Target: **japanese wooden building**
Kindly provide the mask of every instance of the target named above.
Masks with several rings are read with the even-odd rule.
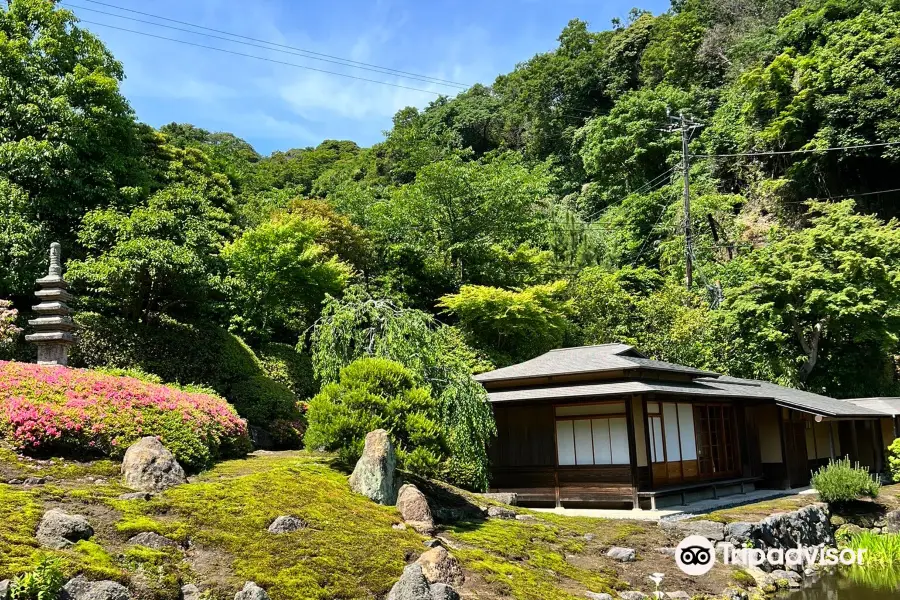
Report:
[[[496,418],[498,437],[491,446],[492,491],[516,492],[521,504],[560,506],[610,504],[653,507],[748,491],[758,487],[786,488],[807,485],[812,471],[834,457],[848,456],[878,473],[884,469],[884,449],[894,438],[894,418],[882,410],[759,381],[740,379],[647,358],[627,344],[608,344],[555,350],[528,361],[475,376],[486,388]]]

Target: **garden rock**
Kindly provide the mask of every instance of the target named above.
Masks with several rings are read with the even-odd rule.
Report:
[[[29,477],[24,480],[23,485],[28,486],[33,486],[42,485],[46,483],[46,479],[41,477]]]
[[[894,510],[885,514],[884,518],[883,533],[900,533],[900,510]]]
[[[426,547],[430,549],[431,548],[435,548],[441,546],[441,544],[440,540],[436,539],[431,539],[424,541],[425,548]]]
[[[636,558],[636,552],[633,548],[617,547],[612,547],[607,551],[606,556],[614,560],[621,562],[633,562]]]
[[[584,595],[591,600],[612,600],[612,596],[607,593],[597,593],[588,591]]]
[[[11,585],[11,581],[9,579],[0,581],[0,600],[5,600],[9,597]]]
[[[40,522],[36,535],[38,542],[45,547],[59,550],[68,547],[80,540],[86,540],[93,536],[94,531],[89,522],[82,516],[69,514],[57,509],[51,509],[44,514]]]
[[[513,506],[517,505],[517,494],[513,492],[496,492],[492,493],[482,493],[477,495],[482,498]]]
[[[461,598],[454,588],[446,584],[438,583],[430,586],[431,596],[431,600],[458,600]]]
[[[737,546],[741,546],[750,539],[755,524],[747,522],[733,522],[725,525],[724,532],[725,540]]]
[[[661,528],[667,531],[675,533],[682,537],[686,537],[690,535],[697,535],[705,537],[712,541],[721,541],[725,538],[724,528],[724,524],[717,522],[706,520],[689,521],[685,520],[671,521],[673,520],[663,520],[658,524]]]
[[[301,519],[296,517],[283,515],[278,517],[272,522],[268,528],[269,533],[281,534],[293,532],[307,527],[307,523]]]
[[[403,573],[400,578],[391,589],[386,600],[432,600],[432,596],[430,586],[423,573],[421,565],[415,563],[405,567]]]
[[[618,593],[620,598],[624,600],[644,600],[648,598],[647,594],[635,590],[630,591],[619,591]]]
[[[143,532],[131,537],[128,541],[128,545],[137,545],[142,546],[156,550],[162,550],[179,546],[179,544],[173,540],[153,532]]]
[[[266,591],[253,582],[246,582],[242,590],[236,594],[234,600],[271,600],[266,592]]]
[[[464,575],[457,559],[451,555],[444,547],[438,546],[422,554],[415,563],[421,566],[423,574],[430,584],[441,583],[452,585],[461,585],[464,581]]]
[[[418,488],[411,484],[405,484],[400,489],[397,500],[397,507],[403,519],[408,525],[421,534],[431,534],[434,530],[434,520],[426,498]]]
[[[517,513],[510,509],[502,507],[496,506],[492,506],[487,509],[487,516],[490,518],[494,518],[508,520],[516,519]]]
[[[691,596],[687,593],[683,591],[675,591],[671,592],[666,592],[665,597],[671,600],[690,600]]]
[[[93,582],[88,580],[82,576],[79,576],[66,583],[63,587],[61,597],[67,600],[130,600],[130,594],[128,589],[118,583],[111,581],[97,581]]]
[[[201,594],[200,590],[196,585],[192,584],[187,584],[181,587],[181,600],[199,600]]]
[[[376,502],[383,505],[392,505],[397,501],[396,454],[386,431],[382,429],[378,429],[371,432],[366,435],[363,454],[357,463],[349,480],[351,488],[356,492],[364,495]]]
[[[156,437],[148,436],[143,438],[128,448],[123,459],[121,471],[123,475],[125,485],[132,489],[145,492],[158,492],[183,483],[187,481],[184,471],[170,451],[156,438]]]

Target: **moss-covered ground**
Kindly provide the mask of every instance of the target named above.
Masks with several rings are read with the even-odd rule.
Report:
[[[196,583],[210,599],[229,598],[249,579],[266,588],[273,600],[383,598],[406,564],[425,550],[423,536],[398,526],[402,522],[395,508],[380,506],[350,491],[346,474],[335,468],[329,455],[301,452],[263,453],[224,463],[152,499],[122,500],[116,465],[106,461],[86,463],[31,461],[0,447],[0,469],[6,478],[52,477],[38,486],[0,484],[0,580],[30,570],[45,553],[61,558],[68,575],[83,573],[93,579],[113,579],[128,585],[139,600],[177,599],[181,584]],[[606,592],[622,589],[652,590],[647,574],[659,571],[667,574],[670,589],[682,589],[694,594],[718,594],[732,579],[727,571],[698,583],[682,577],[671,559],[655,549],[672,544],[654,524],[569,517],[518,509],[531,520],[474,520],[445,525],[437,534],[461,562],[467,578],[460,591],[467,598],[539,600],[571,600],[585,597],[585,591]],[[62,552],[40,549],[33,535],[43,512],[52,506],[88,517],[95,529],[94,537]],[[161,551],[126,544],[130,536],[150,530],[178,541],[182,547]],[[268,534],[267,526],[279,515],[294,515],[309,525],[296,532],[279,535]],[[638,561],[621,565],[604,556],[611,545],[625,545],[638,549]],[[464,500],[488,503],[454,490]]]

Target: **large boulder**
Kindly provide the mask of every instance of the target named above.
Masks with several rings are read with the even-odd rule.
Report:
[[[884,519],[883,533],[900,533],[900,510],[894,510],[885,514]]]
[[[127,588],[113,581],[90,581],[82,576],[78,576],[65,584],[62,590],[61,597],[66,600],[130,600],[130,594]]]
[[[755,525],[754,523],[746,522],[733,522],[725,525],[724,533],[726,541],[730,542],[736,546],[740,547],[751,538]]]
[[[356,465],[349,481],[351,488],[356,492],[364,495],[376,502],[383,505],[393,505],[397,500],[396,455],[386,430],[380,429],[371,432],[366,435],[363,454]]]
[[[425,552],[417,559],[416,564],[421,566],[423,574],[428,582],[432,584],[440,583],[455,586],[461,585],[465,579],[461,568],[456,558],[451,555],[443,546],[439,546]]]
[[[143,438],[128,448],[124,457],[121,468],[125,485],[132,489],[145,492],[158,492],[187,481],[184,471],[173,455],[156,437],[149,436]]]
[[[432,600],[460,600],[460,597],[454,588],[446,584],[437,583],[430,586]]]
[[[0,600],[7,600],[10,593],[11,585],[11,581],[7,579],[3,580],[0,580]]]
[[[406,523],[418,532],[424,534],[431,534],[434,530],[434,520],[425,495],[415,486],[411,484],[405,484],[400,489],[397,501],[397,507],[403,518]]]
[[[423,573],[421,565],[414,563],[405,567],[403,573],[400,578],[391,589],[386,600],[433,600],[430,586]]]
[[[57,509],[51,509],[44,514],[39,524],[36,537],[41,546],[58,550],[66,548],[80,540],[86,540],[93,536],[94,531],[87,519],[79,515],[72,515]]]
[[[265,590],[253,582],[246,582],[242,590],[236,594],[234,600],[271,600]]]

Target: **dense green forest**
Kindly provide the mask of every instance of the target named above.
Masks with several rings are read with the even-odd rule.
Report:
[[[900,308],[900,53],[900,0],[677,0],[658,17],[637,9],[609,29],[573,19],[552,51],[529,58],[491,83],[398,112],[384,140],[369,149],[341,140],[262,156],[241,138],[175,122],[156,130],[139,122],[119,89],[124,67],[67,10],[42,0],[13,0],[0,10],[0,298],[9,298],[25,317],[51,241],[62,242],[82,329],[76,365],[140,369],[168,381],[204,384],[228,396],[242,414],[262,424],[292,420],[284,399],[309,399],[322,383],[337,382],[340,367],[378,346],[444,399],[442,413],[460,426],[482,422],[465,374],[527,359],[554,347],[621,341],[657,358],[843,397],[895,395]],[[682,114],[701,124],[689,140],[694,286],[686,290],[680,133],[667,130],[670,115]],[[9,356],[28,358],[21,343],[4,350]]]

